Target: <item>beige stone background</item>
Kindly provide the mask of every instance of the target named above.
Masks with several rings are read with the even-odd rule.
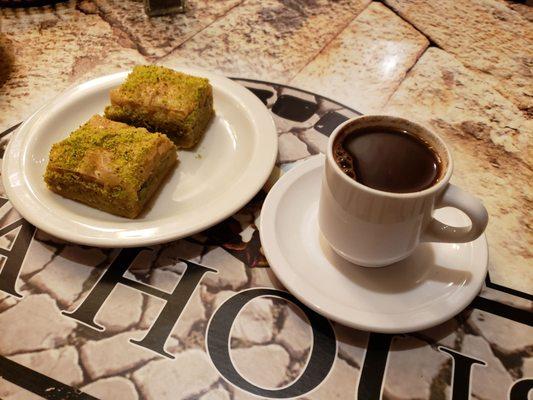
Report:
[[[379,3],[366,0],[190,0],[188,14],[150,19],[144,15],[141,2],[128,0],[85,0],[40,9],[0,10],[0,132],[23,120],[39,106],[72,84],[139,64],[153,62],[172,66],[195,65],[233,76],[285,83],[327,96],[364,113],[394,113],[418,120],[439,132],[453,148],[456,162],[455,182],[481,197],[492,215],[488,231],[491,281],[531,294],[533,290],[531,179],[533,13],[527,6],[504,0],[387,0]],[[225,381],[212,366],[205,351],[206,324],[220,304],[238,291],[253,287],[281,287],[261,257],[256,224],[261,198],[209,233],[142,251],[126,276],[168,291],[174,288],[184,270],[178,258],[187,258],[219,270],[218,275],[207,274],[190,300],[165,347],[176,358],[173,362],[130,344],[127,339],[144,335],[163,303],[131,289],[117,286],[96,318],[107,330],[99,334],[59,314],[78,306],[117,252],[63,243],[39,231],[30,247],[16,290],[25,296],[19,301],[0,293],[0,354],[96,397],[107,399],[164,399],[241,400],[254,398]],[[449,399],[451,360],[436,349],[439,344],[486,361],[487,366],[473,368],[471,396],[477,400],[503,400],[512,382],[533,375],[533,327],[472,308],[436,328],[393,338],[382,394],[386,400]],[[308,321],[286,302],[267,297],[250,303],[236,319],[231,340],[233,361],[247,380],[265,387],[280,387],[293,381],[305,366],[312,341]],[[332,372],[320,387],[302,400],[354,399],[369,334],[334,324],[339,349]],[[279,134],[280,152],[278,162],[282,167],[324,149],[326,139],[311,128],[318,117],[299,125],[275,116]],[[523,310],[531,310],[532,302],[485,287],[481,296]],[[36,396],[0,378],[0,400],[33,400]],[[7,202],[0,210],[2,226],[20,218]],[[331,103],[321,102],[321,112],[341,109]],[[0,239],[0,247],[9,248],[13,235]],[[221,232],[233,232],[235,237],[217,237]],[[288,88],[277,94],[292,94]]]
[[[533,132],[533,8],[507,0],[387,0],[380,2],[365,0],[222,0],[218,1],[189,0],[189,10],[183,15],[148,18],[143,11],[142,2],[135,0],[85,0],[59,4],[53,7],[18,10],[1,9],[0,60],[0,132],[21,121],[39,106],[69,86],[92,77],[128,68],[136,64],[152,62],[173,66],[193,65],[217,71],[227,75],[285,83],[322,94],[364,113],[396,114],[420,121],[441,134],[452,147],[456,163],[455,182],[480,197],[488,208],[491,218],[487,233],[490,249],[490,268],[492,281],[533,294],[532,165],[531,139]],[[285,136],[286,152],[299,143]]]

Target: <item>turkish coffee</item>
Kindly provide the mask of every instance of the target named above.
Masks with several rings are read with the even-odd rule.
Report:
[[[387,192],[402,193],[416,192],[429,188],[437,182],[441,174],[441,160],[430,144],[409,132],[388,127],[368,127],[352,131],[339,137],[333,146],[333,155],[336,163],[347,176],[362,184],[371,188]]]

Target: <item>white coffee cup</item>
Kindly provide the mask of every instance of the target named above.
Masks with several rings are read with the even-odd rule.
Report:
[[[439,136],[420,125],[405,119],[395,117],[378,115],[368,115],[349,120],[337,127],[329,138],[319,206],[319,224],[322,235],[336,253],[345,259],[355,264],[369,267],[378,267],[388,265],[408,257],[421,242],[437,242],[462,243],[474,240],[482,234],[488,222],[488,214],[481,201],[449,182],[453,168],[453,162],[449,149]],[[440,158],[441,164],[441,172],[437,181],[430,187],[420,191],[408,193],[394,193],[377,190],[366,186],[347,176],[335,162],[333,154],[333,144],[351,132],[370,127],[386,127],[401,131],[406,131],[420,138],[431,146]],[[446,206],[455,207],[467,214],[471,221],[470,227],[453,227],[445,224],[432,217],[434,210]]]

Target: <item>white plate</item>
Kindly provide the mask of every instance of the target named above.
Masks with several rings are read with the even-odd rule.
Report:
[[[484,235],[473,242],[464,244],[427,243],[420,245],[411,257],[391,266],[379,268],[367,268],[354,265],[337,256],[322,239],[317,225],[317,215],[324,156],[316,156],[297,165],[279,180],[269,193],[261,210],[260,235],[263,249],[273,271],[290,292],[315,311],[329,318],[351,327],[364,330],[387,333],[398,333],[416,331],[436,325],[449,319],[464,309],[480,291],[486,274],[488,259],[486,240]],[[446,208],[435,211],[436,217],[449,224],[459,226],[468,224],[466,216],[455,209]]]
[[[187,236],[210,227],[231,215],[243,206],[259,191],[271,172],[277,156],[277,136],[275,126],[268,110],[251,92],[227,78],[204,71],[182,68],[183,72],[208,78],[213,88],[216,115],[200,144],[192,151],[179,151],[180,162],[151,202],[147,210],[139,218],[132,220],[112,215],[64,198],[48,190],[43,180],[43,176],[52,144],[61,140],[96,113],[102,113],[109,100],[109,91],[124,80],[129,72],[123,72],[91,80],[67,91],[32,115],[16,132],[7,147],[3,162],[3,181],[8,197],[18,211],[30,222],[39,228],[67,241],[103,247],[128,247],[161,243]]]

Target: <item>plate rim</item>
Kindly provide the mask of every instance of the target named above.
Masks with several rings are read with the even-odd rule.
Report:
[[[259,226],[261,243],[266,258],[272,270],[280,281],[292,294],[306,305],[318,313],[330,319],[352,328],[379,333],[396,334],[413,332],[431,328],[451,319],[465,309],[479,293],[483,285],[488,267],[488,247],[486,237],[484,233],[472,243],[474,259],[479,260],[479,267],[485,272],[478,274],[478,280],[474,279],[467,284],[469,290],[464,293],[461,301],[455,302],[455,306],[435,316],[425,317],[420,321],[416,321],[413,316],[434,308],[435,302],[430,303],[426,309],[417,308],[409,313],[402,314],[407,322],[400,327],[365,321],[364,314],[376,314],[353,308],[351,313],[360,314],[360,319],[356,320],[352,317],[340,315],[338,308],[330,307],[322,300],[326,298],[326,303],[334,303],[332,300],[306,283],[302,285],[302,281],[291,267],[281,250],[275,234],[275,224],[277,209],[284,194],[289,187],[307,173],[320,173],[316,171],[324,165],[325,157],[322,153],[308,158],[292,168],[279,179],[269,192],[263,204]],[[311,300],[305,292],[314,294]]]
[[[81,91],[125,78],[131,69],[97,77],[71,86],[37,109],[14,131],[6,147],[2,163],[2,182],[8,199],[21,216],[38,228],[60,239],[77,244],[108,248],[146,246],[170,242],[198,233],[226,219],[248,203],[262,188],[267,181],[275,165],[278,152],[278,140],[276,127],[272,115],[265,105],[247,88],[220,74],[202,69],[178,66],[171,69],[208,78],[212,84],[231,98],[238,98],[240,106],[244,106],[254,130],[261,134],[255,135],[258,141],[250,158],[248,171],[238,178],[246,180],[246,187],[234,192],[236,193],[216,215],[190,227],[181,227],[167,231],[159,232],[152,236],[129,237],[119,236],[118,231],[105,235],[91,227],[93,236],[88,236],[78,233],[77,226],[67,219],[62,219],[67,225],[59,227],[45,222],[45,216],[61,217],[57,211],[52,210],[33,193],[29,182],[25,179],[23,171],[24,159],[27,153],[26,147],[29,140],[34,134],[34,126],[44,114],[62,103],[68,104],[74,95]],[[10,182],[15,179],[21,182],[17,187]],[[142,221],[132,219],[131,224],[142,223]],[[144,230],[137,227],[130,230]],[[39,211],[44,212],[43,216],[39,215]],[[131,231],[127,229],[119,233]],[[38,209],[33,208],[37,205]]]

